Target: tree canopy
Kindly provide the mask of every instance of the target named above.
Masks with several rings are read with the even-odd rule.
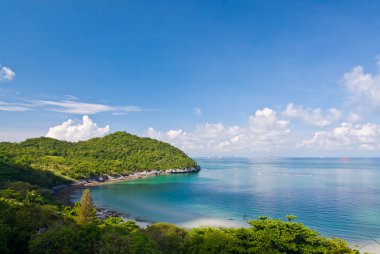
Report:
[[[86,188],[83,192],[81,200],[78,206],[77,207],[77,221],[79,224],[88,223],[92,222],[94,219],[96,214],[96,210],[91,197],[90,190]]]
[[[103,175],[124,174],[147,170],[183,169],[197,166],[196,162],[180,150],[166,143],[149,138],[143,138],[123,132],[116,132],[101,138],[95,138],[85,141],[73,143],[44,137],[38,138],[28,139],[20,143],[14,143],[4,142],[0,143],[0,161],[4,161],[21,166],[51,172],[56,175],[71,179],[80,179],[94,177]]]

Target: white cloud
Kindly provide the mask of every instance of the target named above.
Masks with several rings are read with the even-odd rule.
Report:
[[[249,117],[250,126],[249,127],[249,137],[252,143],[263,144],[266,146],[279,146],[284,144],[289,137],[290,128],[288,128],[289,122],[284,120],[278,119],[276,112],[269,108],[265,108],[262,110],[257,110],[255,115]]]
[[[312,125],[320,127],[325,127],[330,125],[334,123],[339,120],[341,116],[341,112],[338,110],[334,108],[329,109],[327,114],[323,115],[322,111],[319,107],[314,109],[310,108],[305,109],[301,106],[295,105],[293,103],[289,103],[283,113],[283,115],[288,117],[291,118],[295,118],[300,119],[306,123],[310,125]]]
[[[124,115],[128,113],[135,112],[139,112],[144,110],[136,106],[112,106],[103,104],[91,103],[87,103],[76,101],[69,100],[59,101],[36,100],[34,101],[28,101],[27,103],[11,102],[4,102],[0,101],[0,111],[25,111],[39,109],[58,112],[74,114],[85,114],[89,115],[104,112],[110,112],[115,115]]]
[[[68,95],[65,95],[65,99],[66,98],[69,100],[78,100],[79,98],[73,95],[69,94],[66,94]]]
[[[154,129],[155,128],[150,127],[146,132],[146,135],[151,138],[160,140],[164,140],[163,136],[163,132],[162,134],[161,132]]]
[[[18,103],[11,103],[0,101],[0,111],[9,111],[13,112],[22,111],[28,111],[32,109],[26,104]]]
[[[93,114],[101,112],[110,111],[113,109],[110,106],[99,104],[86,103],[70,101],[64,101],[60,102],[54,101],[37,101],[36,103],[42,106],[53,106],[52,108],[48,108],[48,110],[67,113],[80,114]]]
[[[169,139],[174,139],[181,135],[183,132],[183,130],[181,129],[177,130],[169,130],[166,134]]]
[[[277,118],[276,112],[268,108],[256,111],[254,115],[250,116],[247,126],[242,127],[236,126],[226,126],[221,123],[207,123],[199,125],[192,131],[186,132],[181,129],[162,132],[156,130],[152,128],[148,129],[147,134],[149,137],[154,138],[168,142],[188,152],[201,152],[209,154],[218,153],[243,152],[245,153],[255,151],[272,151],[283,148],[289,139],[290,130],[288,128],[288,122]]]
[[[347,118],[348,122],[352,123],[356,123],[360,121],[361,120],[361,116],[359,114],[353,112],[349,113],[349,114]]]
[[[104,135],[109,132],[110,127],[107,124],[105,127],[101,128],[95,123],[86,115],[84,115],[82,123],[75,124],[74,121],[70,119],[60,125],[50,128],[46,136],[57,139],[62,140],[74,142],[86,140],[96,137],[100,137]]]
[[[80,114],[94,114],[104,112],[112,112],[115,114],[123,114],[131,112],[136,112],[143,111],[139,107],[133,106],[112,106],[101,104],[91,103],[87,103],[75,101],[50,101],[40,100],[38,101],[34,101],[35,105],[39,106],[48,107],[47,110],[61,112],[65,113]]]
[[[31,110],[31,109],[23,107],[17,106],[0,106],[0,111],[9,111],[14,112],[27,111]]]
[[[353,101],[365,104],[369,103],[372,107],[373,105],[376,109],[380,107],[380,73],[373,75],[369,73],[365,73],[363,66],[355,66],[351,71],[344,74],[343,78],[345,87],[350,94]],[[380,61],[378,61],[378,65],[380,70]]]
[[[195,114],[198,115],[202,115],[203,112],[202,111],[200,108],[195,108]]]
[[[300,147],[304,147],[320,149],[331,149],[353,150],[357,149],[362,150],[372,150],[380,148],[380,126],[375,124],[368,123],[366,124],[362,124],[342,123],[340,126],[336,127],[331,130],[327,131],[319,131],[315,133],[311,139],[303,141],[299,144]]]
[[[185,131],[181,129],[175,129],[167,131],[159,131],[152,128],[148,128],[147,135],[154,138],[170,143],[191,154],[208,155],[256,155],[271,154],[275,155],[282,154],[326,154],[322,151],[334,151],[334,155],[344,151],[362,151],[366,153],[371,150],[377,152],[380,148],[380,125],[372,123],[358,123],[362,118],[356,113],[349,113],[346,118],[351,121],[342,123],[329,129],[312,133],[310,138],[305,138],[310,135],[306,131],[291,132],[289,125],[289,121],[282,119],[278,116],[277,112],[269,108],[265,108],[257,111],[249,117],[247,125],[241,126],[227,126],[222,123],[207,123],[196,126],[196,128],[190,131]],[[282,114],[291,117],[298,117],[305,121],[312,121],[317,122],[316,126],[325,128],[329,125],[333,125],[341,117],[341,113],[332,109],[327,113],[323,115],[321,111],[316,110],[306,109],[289,104],[286,111]]]
[[[3,66],[1,67],[0,65],[0,81],[4,81],[6,80],[10,81],[13,80],[13,79],[16,75],[14,71],[12,71],[9,67]]]
[[[288,125],[288,122],[283,120],[278,120],[277,115],[277,113],[273,110],[269,108],[265,108],[261,110],[257,110],[254,115],[250,116],[249,119],[251,125],[251,129],[254,131],[262,130],[260,131],[267,131],[269,127],[270,128],[278,129],[282,129]]]

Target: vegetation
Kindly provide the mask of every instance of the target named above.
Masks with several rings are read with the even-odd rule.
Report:
[[[78,204],[77,211],[77,222],[80,224],[88,223],[93,222],[96,214],[96,210],[91,198],[90,191],[89,189],[84,189],[82,197],[80,203]]]
[[[290,222],[298,218],[296,217],[298,216],[291,215],[287,215],[285,216],[288,221]]]
[[[20,143],[10,143],[6,142],[0,143],[0,160],[9,163],[22,167],[35,169],[41,171],[50,172],[56,175],[69,179],[80,179],[94,177],[104,175],[123,174],[146,170],[161,170],[194,167],[198,164],[180,150],[166,143],[148,138],[143,138],[132,135],[125,132],[116,132],[101,138],[96,138],[85,141],[74,143],[57,140],[45,137],[30,139]]]
[[[270,219],[264,216],[249,222],[248,228],[222,228],[202,227],[189,230],[165,223],[155,223],[144,230],[131,221],[124,222],[119,216],[102,219],[97,218],[89,190],[84,191],[81,201],[72,207],[63,205],[51,195],[51,187],[68,182],[66,175],[72,176],[69,169],[73,170],[75,177],[86,176],[85,170],[78,170],[82,158],[85,165],[108,165],[106,173],[117,171],[114,161],[122,163],[135,163],[135,169],[156,165],[160,168],[180,166],[191,166],[196,164],[180,151],[166,144],[148,139],[140,139],[125,133],[116,133],[101,139],[96,139],[75,144],[44,138],[28,140],[19,144],[2,143],[0,159],[0,253],[8,254],[13,253],[117,253],[146,254],[173,253],[179,254],[218,253],[245,254],[252,253],[275,254],[286,253],[351,254],[360,252],[350,249],[343,240],[326,238],[295,221],[296,216],[287,216],[288,221]],[[148,165],[138,160],[143,158],[150,158]],[[103,158],[111,164],[101,164]],[[132,143],[136,142],[133,149],[127,147]],[[133,167],[126,167],[122,170],[132,170]],[[174,158],[170,157],[170,153],[175,154]],[[116,168],[109,167],[112,163]],[[78,158],[74,157],[77,152]]]

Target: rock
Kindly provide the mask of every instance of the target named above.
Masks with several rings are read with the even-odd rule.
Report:
[[[196,167],[187,168],[181,169],[171,169],[165,170],[165,173],[172,174],[184,173],[188,173],[199,172],[201,168],[200,167],[198,164]]]

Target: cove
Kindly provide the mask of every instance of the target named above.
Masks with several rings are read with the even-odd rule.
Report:
[[[187,227],[203,225],[224,226],[246,226],[246,221],[262,215],[284,219],[288,213],[298,216],[297,220],[326,236],[333,237],[340,237],[352,243],[363,244],[380,238],[380,158],[352,158],[348,159],[330,158],[274,158],[256,159],[234,158],[201,158],[196,160],[203,169],[198,173],[166,175],[100,185],[91,188],[93,199],[97,205],[113,210],[134,218],[151,222],[164,221]],[[80,196],[79,191],[73,195],[73,200],[78,200]]]

